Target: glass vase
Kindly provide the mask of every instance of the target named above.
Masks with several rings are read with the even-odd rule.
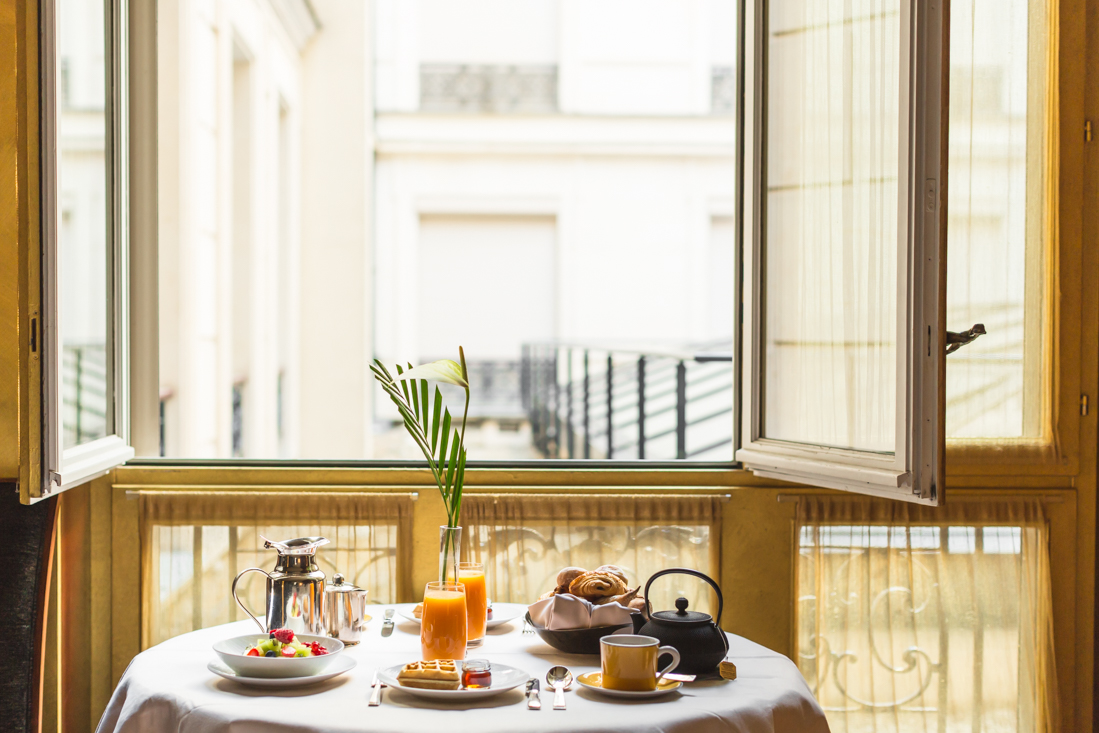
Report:
[[[453,527],[442,525],[440,529],[439,582],[459,582],[460,551],[462,527]]]

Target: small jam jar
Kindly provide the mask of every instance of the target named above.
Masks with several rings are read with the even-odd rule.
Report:
[[[491,666],[489,660],[479,659],[464,660],[462,668],[462,683],[464,688],[471,689],[489,688],[491,685]]]

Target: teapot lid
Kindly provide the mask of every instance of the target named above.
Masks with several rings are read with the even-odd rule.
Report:
[[[653,612],[651,616],[661,621],[673,623],[691,625],[691,626],[705,624],[712,622],[712,617],[708,614],[700,612],[686,610],[690,602],[684,597],[679,597],[675,603],[677,611],[666,610],[668,611]]]
[[[330,592],[362,592],[362,590],[353,584],[347,582],[341,573],[335,573],[332,579],[332,582],[326,585],[326,590]]]

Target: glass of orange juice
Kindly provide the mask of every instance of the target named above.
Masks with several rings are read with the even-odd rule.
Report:
[[[466,587],[461,583],[437,581],[428,583],[425,588],[421,626],[422,659],[426,661],[443,659],[464,660],[467,641]]]
[[[487,596],[484,567],[483,563],[477,562],[460,562],[459,567],[459,581],[465,586],[468,634],[467,646],[479,646],[483,641],[486,633],[487,613]]]

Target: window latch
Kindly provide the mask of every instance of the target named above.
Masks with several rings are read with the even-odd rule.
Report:
[[[984,324],[978,323],[968,330],[961,332],[946,331],[946,354],[950,354],[954,352],[977,339],[978,337],[987,333]]]

